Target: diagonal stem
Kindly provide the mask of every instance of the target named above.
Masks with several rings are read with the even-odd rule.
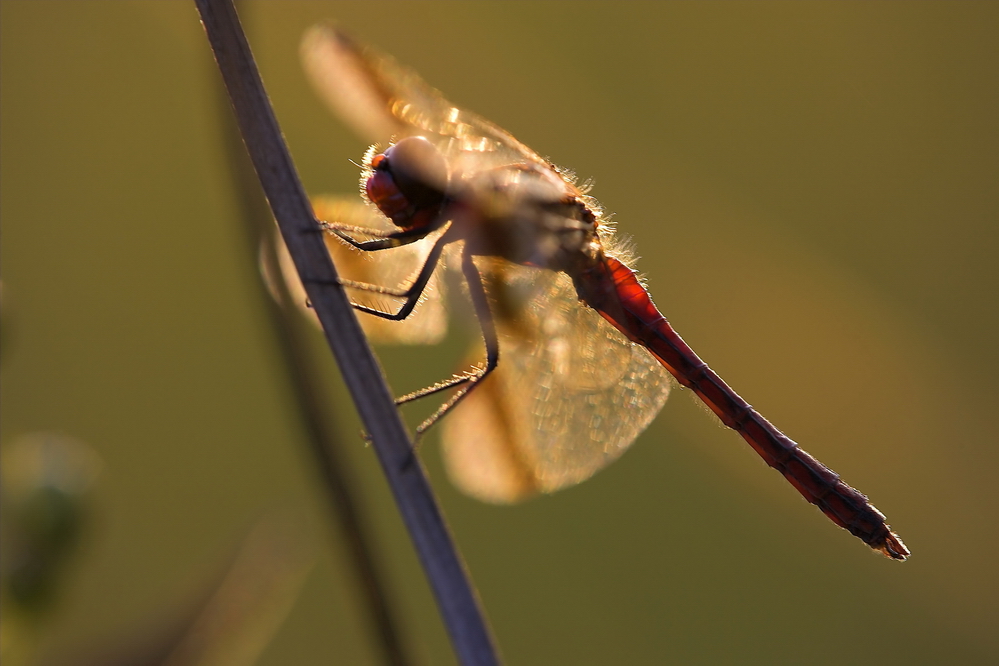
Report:
[[[359,412],[430,583],[459,661],[463,664],[498,664],[498,657],[479,602],[443,518],[424,471],[412,453],[412,445],[381,372],[356,319],[324,245],[321,232],[290,157],[234,9],[230,0],[195,0],[232,104],[240,130],[272,211]]]
[[[235,187],[234,193],[240,208],[248,256],[254,264],[259,252],[264,271],[257,283],[257,295],[264,309],[292,391],[299,418],[304,427],[306,444],[317,468],[326,498],[336,537],[344,542],[348,565],[376,645],[386,665],[401,666],[413,663],[393,612],[390,593],[376,557],[376,549],[367,527],[362,503],[352,482],[355,477],[343,448],[344,444],[330,424],[336,420],[331,417],[332,406],[313,370],[314,364],[309,352],[303,321],[294,310],[286,282],[278,277],[281,272],[273,230],[273,221],[234,123],[220,103],[226,155]],[[264,275],[271,276],[270,284],[275,294],[269,293]]]

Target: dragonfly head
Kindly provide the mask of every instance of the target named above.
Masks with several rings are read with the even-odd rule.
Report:
[[[375,156],[370,163],[371,173],[365,184],[365,190],[370,200],[399,227],[412,227],[420,213],[428,210],[436,212],[444,201],[449,178],[447,161],[435,145],[422,136],[411,136],[398,141],[383,153]]]

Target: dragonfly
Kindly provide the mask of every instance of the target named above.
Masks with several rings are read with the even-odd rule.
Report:
[[[692,351],[657,308],[599,204],[569,171],[559,168],[491,122],[457,106],[390,57],[357,42],[333,25],[310,28],[302,42],[303,65],[317,92],[362,137],[374,141],[361,166],[361,202],[314,198],[314,207],[336,265],[372,335],[421,342],[441,339],[445,283],[439,267],[452,267],[481,328],[480,362],[444,381],[397,399],[399,404],[450,391],[443,404],[417,428],[417,437],[440,419],[446,466],[452,479],[463,491],[490,502],[512,502],[580,483],[620,456],[659,413],[674,382],[694,393],[724,425],[736,431],[762,459],[831,520],[889,558],[904,561],[911,553],[870,501],[759,414]]]

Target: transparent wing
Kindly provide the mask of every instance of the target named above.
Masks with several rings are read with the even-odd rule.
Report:
[[[470,494],[492,502],[511,502],[537,492],[548,492],[582,481],[619,456],[656,415],[669,394],[669,375],[643,347],[632,344],[595,312],[579,303],[571,280],[563,274],[479,258],[477,262],[486,277],[500,339],[500,361],[497,370],[442,420],[448,469],[456,484]],[[329,105],[364,138],[384,144],[417,134],[434,142],[447,159],[452,183],[479,184],[494,182],[487,175],[511,166],[519,172],[550,172],[551,180],[540,179],[572,196],[582,196],[571,180],[536,153],[496,125],[447,101],[442,94],[387,56],[357,45],[334,27],[320,26],[308,30],[302,44],[303,63],[312,83]],[[497,203],[490,188],[478,202],[479,188],[469,186],[459,191],[472,210]],[[554,203],[563,199],[558,191],[550,191],[543,198]]]
[[[468,494],[487,501],[502,503],[516,501],[539,492],[549,492],[583,481],[620,456],[659,412],[669,394],[671,377],[644,348],[629,341],[594,311],[579,302],[572,282],[565,274],[513,265],[502,261],[477,262],[486,279],[500,338],[500,361],[495,371],[451,412],[442,422],[446,466],[455,484]]]
[[[504,130],[475,114],[451,104],[440,92],[428,85],[414,72],[396,63],[391,57],[355,43],[349,36],[331,26],[321,25],[309,29],[304,36],[301,51],[305,69],[317,92],[356,131],[368,140],[384,144],[411,135],[421,135],[436,143],[449,161],[454,178],[468,172],[527,162],[551,168],[549,163]]]
[[[340,277],[359,282],[392,288],[410,286],[438,234],[434,233],[414,243],[378,252],[363,252],[347,244],[332,234],[325,235],[324,240]],[[361,312],[358,316],[365,332],[374,342],[400,344],[434,344],[442,340],[446,332],[446,313],[443,281],[438,270],[431,278],[415,311],[403,321],[391,321]],[[359,227],[387,231],[396,230],[391,222],[377,211],[355,199],[336,197],[312,197],[311,202],[318,219]],[[281,270],[294,300],[317,325],[319,320],[307,305],[306,295],[290,257],[279,235]],[[401,305],[402,299],[356,289],[348,289],[352,301],[384,311],[397,311]]]

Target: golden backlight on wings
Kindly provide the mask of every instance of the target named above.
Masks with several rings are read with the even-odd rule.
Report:
[[[641,346],[630,342],[592,309],[580,306],[571,280],[565,274],[508,265],[504,272],[487,273],[489,279],[502,274],[504,289],[521,289],[523,298],[514,318],[496,317],[503,360],[489,377],[443,420],[445,462],[453,480],[464,492],[489,502],[508,502],[539,492],[549,492],[583,481],[621,455],[661,409],[669,394],[670,376]]]
[[[361,187],[365,205],[318,198],[313,203],[328,233],[329,248],[371,336],[411,343],[435,341],[443,334],[443,303],[439,268],[457,270],[484,338],[470,370],[398,400],[402,403],[440,393],[446,402],[417,429],[419,434],[443,417],[444,456],[452,479],[467,493],[491,502],[509,502],[581,482],[621,455],[659,412],[669,393],[671,378],[691,390],[728,426],[737,431],[761,457],[833,521],[889,557],[904,560],[910,553],[867,499],[781,433],[732,390],[683,341],[655,306],[616,245],[598,204],[575,185],[575,180],[495,125],[450,103],[436,90],[386,56],[359,46],[333,27],[315,27],[306,34],[302,49],[305,67],[321,97],[360,134],[377,143],[365,157]]]

